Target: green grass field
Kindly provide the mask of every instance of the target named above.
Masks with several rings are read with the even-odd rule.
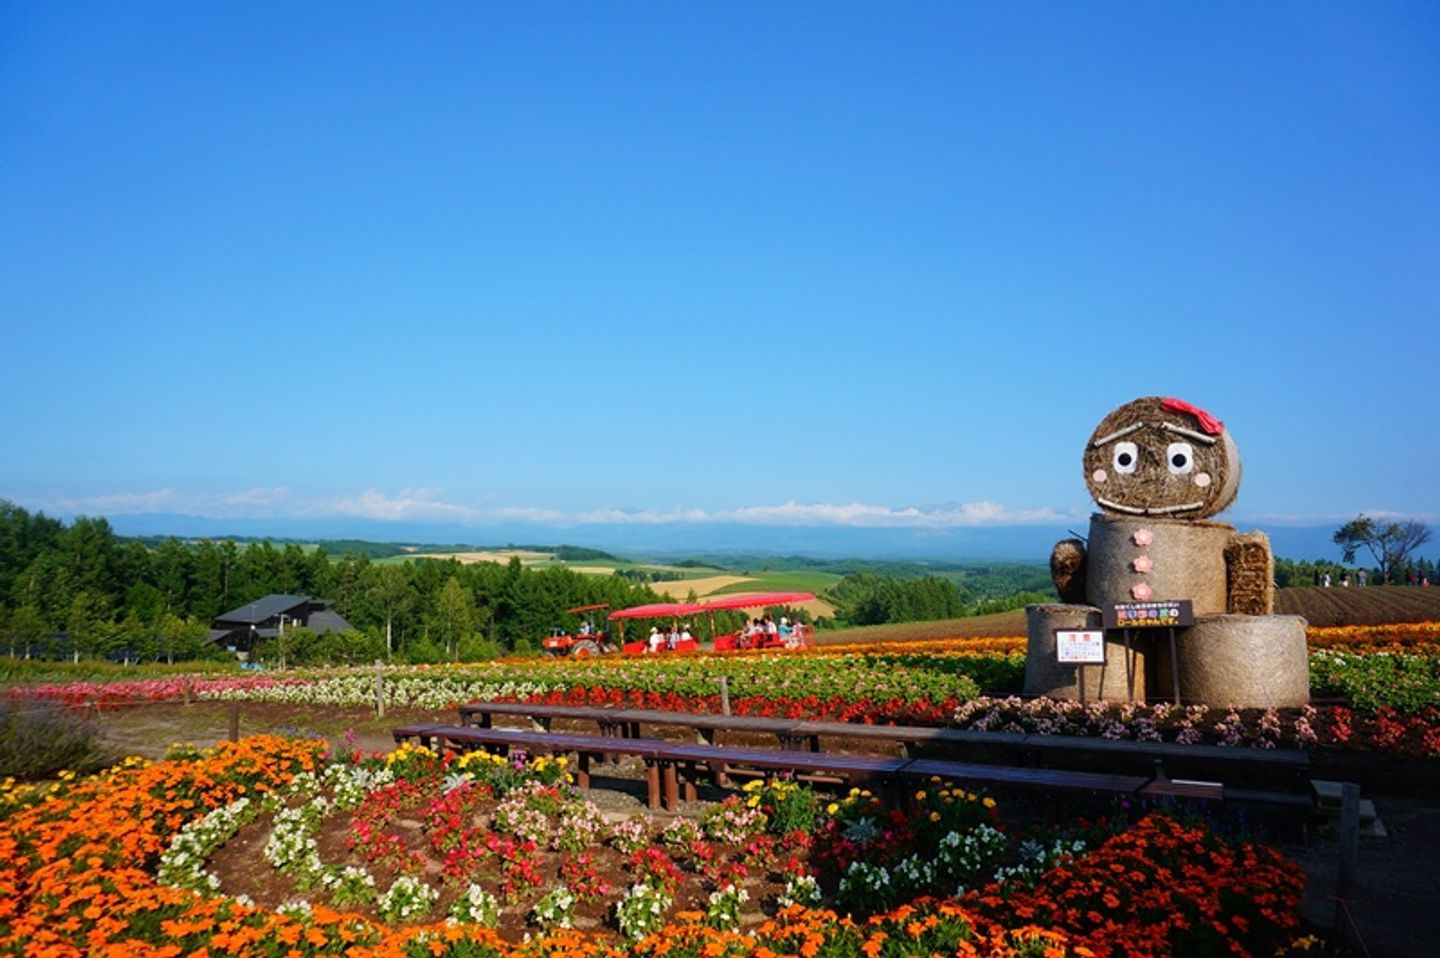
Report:
[[[753,580],[724,587],[718,590],[713,594],[718,595],[760,592],[808,591],[818,595],[825,589],[839,581],[843,577],[832,573],[800,571],[767,572],[751,573]]]

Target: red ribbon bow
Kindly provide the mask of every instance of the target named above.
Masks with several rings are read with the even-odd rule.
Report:
[[[1210,435],[1220,435],[1224,430],[1224,423],[1203,410],[1185,401],[1175,398],[1165,398],[1162,402],[1162,409],[1168,412],[1183,413],[1188,414],[1194,417],[1202,431]]]

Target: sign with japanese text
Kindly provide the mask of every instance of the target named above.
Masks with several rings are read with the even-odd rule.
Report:
[[[1057,630],[1055,634],[1057,659],[1060,664],[1104,664],[1106,660],[1105,656],[1104,633],[1099,630],[1072,631],[1068,630]]]
[[[1103,624],[1106,629],[1170,628],[1192,625],[1194,621],[1192,603],[1187,599],[1174,600],[1155,600],[1107,605],[1103,610]]]

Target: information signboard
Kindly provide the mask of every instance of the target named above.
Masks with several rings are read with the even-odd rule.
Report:
[[[1099,630],[1085,631],[1057,630],[1055,634],[1057,659],[1060,664],[1104,664],[1106,660],[1103,632]]]
[[[1154,600],[1106,605],[1102,610],[1103,624],[1106,629],[1172,628],[1189,626],[1194,623],[1192,602],[1187,599],[1173,600]]]

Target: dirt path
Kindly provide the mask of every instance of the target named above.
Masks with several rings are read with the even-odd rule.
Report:
[[[1440,804],[1428,797],[1396,794],[1362,794],[1373,802],[1385,835],[1361,835],[1356,886],[1350,898],[1342,903],[1336,898],[1340,852],[1337,833],[1333,827],[1317,829],[1306,844],[1283,848],[1283,852],[1307,871],[1307,885],[1303,913],[1308,920],[1322,927],[1333,927],[1337,917],[1354,923],[1354,954],[1382,958],[1427,958],[1436,954],[1440,937]]]

